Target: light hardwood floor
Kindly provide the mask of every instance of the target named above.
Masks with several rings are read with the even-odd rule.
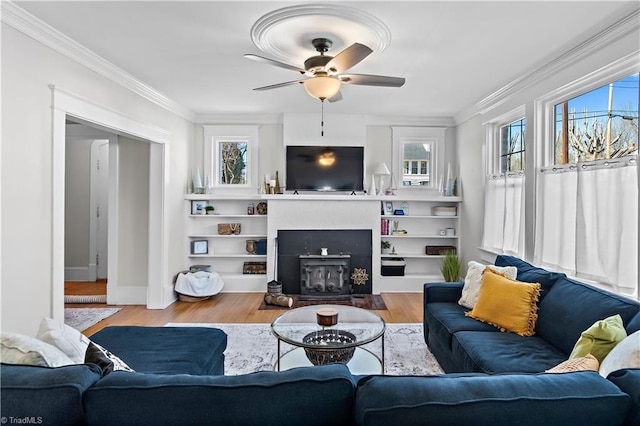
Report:
[[[150,310],[143,306],[122,306],[122,310],[84,331],[85,335],[90,336],[105,327],[112,325],[128,325],[161,326],[169,322],[196,323],[269,323],[286,310],[285,308],[270,310],[259,310],[263,297],[263,293],[221,293],[208,300],[195,303],[182,302],[178,301],[163,310]],[[388,323],[421,323],[423,319],[422,293],[386,293],[382,294],[387,310],[374,310]],[[64,307],[104,307],[109,306],[102,304],[69,304]]]

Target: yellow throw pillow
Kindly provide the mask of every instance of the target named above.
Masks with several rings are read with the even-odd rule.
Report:
[[[537,304],[540,291],[540,284],[515,281],[499,275],[489,269],[485,271],[481,288],[477,303],[471,311],[464,314],[497,327],[502,331],[510,331],[522,336],[534,336],[534,330],[537,319]]]
[[[584,356],[589,353],[595,356],[598,360],[601,363],[608,354],[616,345],[627,337],[621,316],[618,314],[596,322],[586,330],[581,333],[581,336],[576,343],[569,357],[570,359]]]
[[[581,371],[598,371],[600,363],[598,361],[593,355],[587,354],[586,356],[578,358],[569,359],[550,369],[545,372],[549,373],[559,373]]]

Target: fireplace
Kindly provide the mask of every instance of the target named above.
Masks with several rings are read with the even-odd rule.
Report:
[[[300,271],[300,300],[345,299],[350,298],[350,288],[349,284],[350,272],[350,255],[299,255]]]
[[[338,230],[334,229],[310,230],[305,229],[287,230],[280,229],[277,233],[277,279],[283,283],[283,293],[288,294],[297,294],[316,297],[324,297],[328,300],[342,298],[351,294],[351,276],[355,268],[364,269],[371,278],[372,274],[372,231],[368,229],[358,229]],[[362,285],[357,286],[357,293],[372,294],[372,282],[370,277],[367,282]],[[307,271],[303,272],[302,261],[310,262],[311,266],[317,266],[315,274],[311,273],[310,278],[306,277]],[[328,255],[321,255],[321,248],[327,248]]]

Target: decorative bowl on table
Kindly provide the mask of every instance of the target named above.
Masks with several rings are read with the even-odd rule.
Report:
[[[304,336],[303,341],[304,344],[311,344],[315,347],[304,347],[307,358],[315,365],[323,365],[333,363],[348,363],[354,355],[355,346],[347,347],[340,347],[338,346],[352,344],[356,342],[356,336],[350,332],[339,330],[322,330],[312,332]]]

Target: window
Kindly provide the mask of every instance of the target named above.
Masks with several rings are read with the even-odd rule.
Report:
[[[247,184],[247,152],[248,146],[247,142],[226,141],[218,141],[218,148],[219,151],[218,156],[219,161],[218,168],[219,172],[218,181],[222,184]]]
[[[513,255],[524,258],[525,237],[524,228],[526,211],[524,207],[525,197],[525,178],[524,174],[525,164],[525,139],[526,121],[523,117],[524,113],[524,107],[520,107],[486,124],[486,140],[488,156],[487,173],[485,179],[484,193],[485,197],[482,248],[493,253]]]
[[[500,169],[502,173],[515,172],[525,170],[525,124],[526,120],[523,118],[500,128]]]
[[[258,130],[256,126],[204,126],[204,167],[207,181],[215,188],[257,188],[259,184],[258,173]]]
[[[536,207],[533,229],[535,230],[534,263],[588,280],[624,295],[638,297],[638,174],[637,165],[639,88],[637,58],[630,55],[537,99],[535,103],[535,120],[541,154],[536,165],[535,203]]]
[[[430,179],[429,173],[430,159],[430,154],[431,145],[428,143],[403,143],[403,170],[402,183],[404,186],[417,185],[429,185]]]
[[[639,74],[636,73],[555,105],[555,165],[616,158],[638,154],[638,122]]]
[[[441,146],[444,144],[445,128],[427,127],[393,127],[393,153],[392,172],[395,181],[400,183],[402,189],[420,189],[437,188],[439,183],[444,179],[444,150]]]

